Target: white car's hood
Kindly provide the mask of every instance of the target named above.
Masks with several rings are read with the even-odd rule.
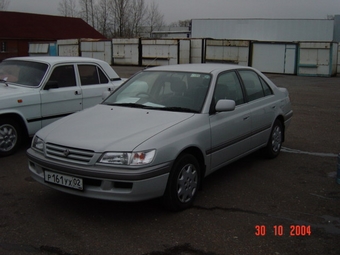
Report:
[[[191,113],[186,113],[163,111],[103,105],[98,105],[88,109],[69,116],[51,124],[38,132],[37,135],[48,143],[52,143],[70,147],[92,150],[96,152],[113,151],[131,151],[146,140],[168,128],[195,115]]]
[[[0,83],[0,98],[7,98],[10,96],[17,96],[25,94],[33,90],[31,89],[33,88],[28,88],[16,86],[8,85],[10,86],[5,85],[5,83],[1,82]]]

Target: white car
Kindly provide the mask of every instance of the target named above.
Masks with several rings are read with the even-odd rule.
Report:
[[[115,90],[123,81],[111,67],[108,63],[97,59],[78,57],[18,57],[4,60],[0,64],[0,156],[6,156],[15,152],[24,137],[32,136],[41,128],[62,117],[89,107],[101,102],[103,92],[108,90],[111,91]]]
[[[144,70],[131,78],[108,97],[103,103],[55,122],[37,132],[27,153],[29,160],[29,169],[33,178],[43,184],[58,190],[80,196],[119,201],[138,201],[162,196],[165,205],[172,210],[181,210],[191,206],[197,193],[203,178],[218,169],[240,158],[262,148],[268,157],[273,158],[278,155],[285,137],[285,131],[289,125],[293,114],[288,92],[285,88],[278,88],[264,75],[252,68],[235,65],[211,64],[190,64],[156,67]]]

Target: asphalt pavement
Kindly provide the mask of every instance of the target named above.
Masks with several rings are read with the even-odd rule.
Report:
[[[266,74],[279,86],[286,87],[290,93],[294,114],[291,125],[287,131],[283,150],[277,159],[268,160],[255,153],[216,172],[204,180],[204,185],[191,209],[178,213],[168,212],[162,207],[157,199],[135,203],[126,203],[96,200],[72,196],[48,188],[35,182],[30,176],[27,165],[26,149],[30,146],[28,141],[16,155],[0,159],[0,254],[9,255],[255,255],[279,255],[340,254],[340,184],[336,184],[337,164],[337,156],[340,151],[340,77],[323,78],[319,77],[301,77],[288,75]],[[128,77],[142,68],[138,67],[113,66],[122,77]]]

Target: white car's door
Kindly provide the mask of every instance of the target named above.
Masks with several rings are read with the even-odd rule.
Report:
[[[212,144],[211,153],[211,164],[212,170],[220,167],[229,161],[234,159],[242,155],[250,150],[251,130],[251,113],[248,104],[245,103],[243,92],[238,78],[235,72],[229,72],[222,74],[218,77],[214,94],[214,101],[216,102],[221,99],[230,99],[235,101],[236,106],[234,111],[226,112],[218,112],[210,116],[211,134],[211,140]]]
[[[47,82],[44,86],[40,92],[41,100],[42,126],[45,126],[56,120],[69,114],[73,113],[82,109],[82,93],[81,89],[77,84],[73,63],[66,65],[60,65],[54,68]]]
[[[100,67],[96,65],[92,64],[78,64],[77,67],[80,79],[81,86],[82,90],[83,100],[83,109],[96,105],[102,101],[102,96],[104,91],[114,91],[114,85]]]
[[[242,79],[248,99],[248,103],[251,111],[252,121],[252,131],[253,135],[252,142],[252,146],[255,148],[260,147],[266,144],[270,135],[272,125],[275,119],[276,109],[279,105],[279,102],[275,98],[274,94],[268,85],[258,74],[253,71],[249,70],[240,70],[239,73]]]

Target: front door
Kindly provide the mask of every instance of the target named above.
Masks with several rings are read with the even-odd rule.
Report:
[[[210,116],[211,134],[212,147],[210,152],[212,161],[211,169],[214,170],[222,166],[228,162],[239,157],[247,152],[251,149],[251,112],[248,105],[245,101],[244,96],[239,79],[235,72],[227,72],[220,75],[217,80],[215,88],[213,104],[222,99],[230,99],[235,101],[236,106],[234,111],[226,112],[219,112],[215,113]]]
[[[52,88],[47,89],[46,85],[45,83],[45,88],[41,92],[41,102],[42,122],[42,126],[45,126],[54,121],[60,118],[80,110],[82,110],[82,93],[81,88],[77,85],[75,73],[74,69],[74,65],[61,65],[54,68],[48,82],[52,82],[56,85]]]

